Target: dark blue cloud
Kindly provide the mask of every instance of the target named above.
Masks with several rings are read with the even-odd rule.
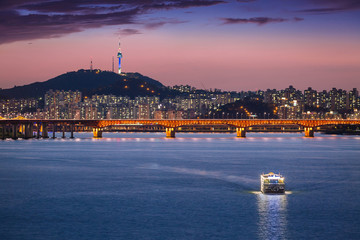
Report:
[[[221,18],[221,19],[223,22],[223,24],[249,24],[247,23],[262,25],[272,23],[278,23],[292,21],[301,21],[305,19],[296,17],[292,19],[280,18],[261,17],[255,17],[253,18]]]
[[[214,0],[134,0],[130,1],[124,0],[49,0],[42,1],[38,0],[1,0],[0,5],[0,30],[5,33],[0,35],[0,44],[9,42],[42,38],[50,38],[62,36],[70,33],[82,31],[86,29],[112,25],[137,24],[143,24],[138,19],[138,17],[147,13],[162,10],[197,7],[204,7],[224,3],[224,1]],[[164,20],[152,23],[158,26],[166,24]],[[175,22],[172,19],[169,23]]]
[[[141,31],[140,31],[136,29],[128,28],[123,29],[118,30],[117,34],[116,32],[116,35],[125,36],[140,34],[142,34]]]
[[[348,11],[359,10],[360,8],[360,1],[358,0],[307,0],[306,2],[311,4],[313,7],[303,9],[299,10],[299,12],[308,13],[318,14],[327,13],[332,13]]]

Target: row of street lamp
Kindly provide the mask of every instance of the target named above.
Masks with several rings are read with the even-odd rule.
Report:
[[[254,119],[259,117],[256,115],[252,115],[248,116],[247,114],[236,112],[236,114],[233,114],[222,112],[222,114],[216,114],[216,112],[210,112],[209,116],[212,116],[209,118],[215,119],[215,118],[228,119]],[[264,112],[263,117],[263,119],[269,119],[270,117],[270,113]],[[215,117],[216,116],[218,117]]]

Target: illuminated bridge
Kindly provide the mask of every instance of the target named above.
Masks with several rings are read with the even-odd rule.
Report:
[[[149,120],[124,119],[104,120],[67,120],[35,119],[0,119],[1,135],[4,140],[8,136],[15,139],[20,135],[26,138],[30,138],[34,137],[34,129],[37,137],[48,138],[48,130],[52,131],[53,137],[55,139],[55,133],[59,128],[65,138],[65,132],[70,132],[73,139],[75,132],[85,128],[92,130],[94,138],[102,138],[102,133],[106,127],[119,125],[124,126],[161,126],[165,128],[167,138],[175,138],[175,132],[184,126],[212,126],[223,125],[236,128],[237,137],[246,137],[246,132],[249,127],[258,126],[276,125],[278,126],[295,125],[303,127],[305,133],[305,137],[314,137],[314,132],[316,127],[328,125],[360,125],[360,120],[316,120],[296,119],[292,120],[278,119],[193,119],[171,120],[157,120],[153,119]]]

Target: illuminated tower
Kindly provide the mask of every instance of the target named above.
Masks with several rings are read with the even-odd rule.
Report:
[[[120,45],[120,41],[119,43],[119,47],[117,55],[117,57],[119,61],[118,70],[118,74],[121,74],[121,63],[122,55]]]

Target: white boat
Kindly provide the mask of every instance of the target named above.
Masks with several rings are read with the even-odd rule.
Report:
[[[285,193],[285,181],[283,176],[279,174],[276,174],[272,172],[271,172],[267,174],[263,174],[260,176],[261,180],[261,192],[263,193],[267,193],[278,194]]]

